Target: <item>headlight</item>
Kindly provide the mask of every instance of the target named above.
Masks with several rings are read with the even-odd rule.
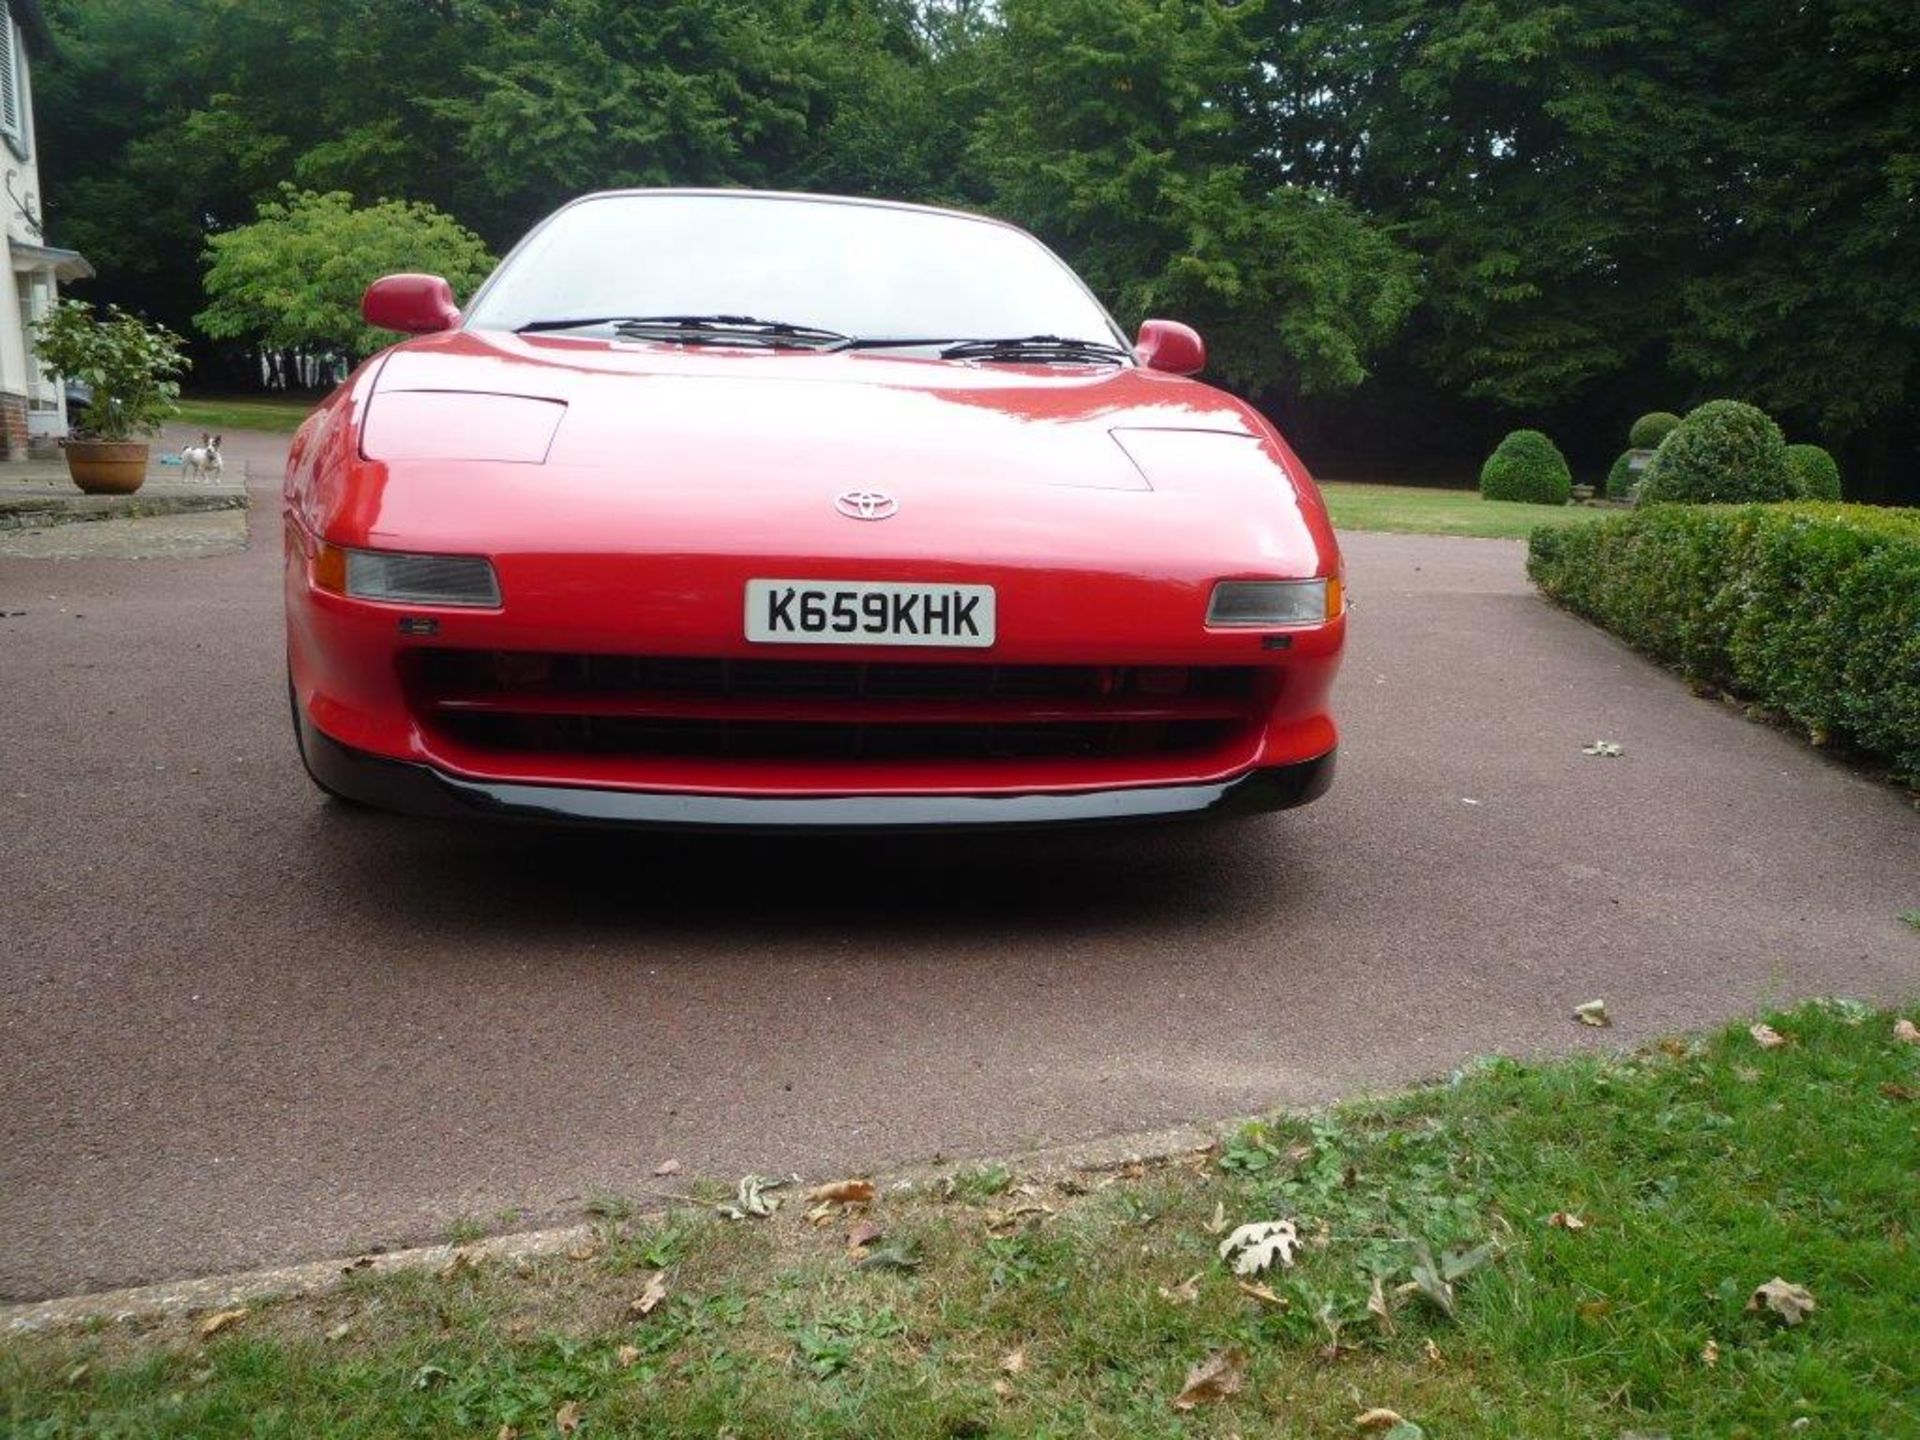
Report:
[[[502,601],[492,564],[483,557],[430,555],[350,549],[322,544],[313,558],[312,577],[317,587],[357,599],[404,604],[498,608]]]
[[[1343,602],[1341,580],[1330,578],[1295,581],[1225,581],[1215,584],[1207,616],[1208,626],[1252,628],[1322,624],[1340,614]]]

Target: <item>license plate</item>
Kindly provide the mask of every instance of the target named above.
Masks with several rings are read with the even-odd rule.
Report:
[[[986,648],[995,640],[995,590],[988,586],[784,579],[753,579],[746,582],[745,637],[751,642]]]

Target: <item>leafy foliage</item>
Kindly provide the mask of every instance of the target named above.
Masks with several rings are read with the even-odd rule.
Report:
[[[1546,594],[1690,676],[1778,710],[1818,740],[1836,740],[1883,757],[1908,776],[1920,777],[1920,515],[1861,506],[1800,503],[1741,507],[1658,506],[1582,527],[1538,530],[1531,539],[1529,573]]]
[[[1484,499],[1516,501],[1546,505],[1565,505],[1571,497],[1572,476],[1567,461],[1549,437],[1536,430],[1517,430],[1506,436],[1485,463],[1480,476],[1480,493]]]
[[[425,203],[390,201],[357,207],[347,192],[296,192],[289,187],[280,199],[262,204],[255,222],[212,237],[206,283],[211,302],[196,318],[206,333],[221,338],[259,340],[272,347],[329,350],[364,356],[392,338],[362,323],[359,304],[366,286],[384,274],[418,270],[446,276],[458,292],[477,285],[494,263],[479,238]]]
[[[38,359],[57,376],[86,383],[93,390],[86,416],[86,431],[91,437],[106,441],[124,441],[156,431],[163,420],[175,412],[181,374],[189,367],[178,337],[164,327],[147,324],[111,305],[100,318],[84,300],[61,300],[33,326],[33,341]]]
[[[1604,485],[1604,494],[1608,499],[1625,500],[1639,480],[1641,474],[1630,467],[1635,451],[1629,450],[1621,453],[1609,468]]]
[[[1679,415],[1665,411],[1653,411],[1642,415],[1632,425],[1629,436],[1630,449],[1654,449],[1682,422]]]
[[[1641,489],[1642,502],[1721,502],[1766,501],[1789,498],[1793,492],[1784,439],[1778,425],[1760,409],[1742,402],[1721,399],[1698,407],[1661,443],[1648,467]]]
[[[1802,443],[1788,445],[1785,452],[1790,471],[1793,494],[1800,499],[1838,501],[1842,495],[1842,480],[1839,466],[1830,453],[1820,446]]]

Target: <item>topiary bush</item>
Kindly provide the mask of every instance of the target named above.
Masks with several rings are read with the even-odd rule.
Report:
[[[1629,436],[1629,446],[1634,449],[1655,449],[1675,429],[1682,423],[1680,416],[1670,412],[1657,411],[1644,414],[1632,424]]]
[[[1565,505],[1571,497],[1572,477],[1567,461],[1548,436],[1537,430],[1517,430],[1506,436],[1485,463],[1479,480],[1482,498],[1549,505]]]
[[[1628,450],[1620,455],[1609,469],[1605,480],[1604,493],[1608,499],[1623,500],[1628,498],[1640,475],[1629,468],[1634,451]]]
[[[1795,497],[1803,499],[1837,501],[1841,499],[1842,491],[1841,472],[1832,455],[1822,447],[1811,444],[1792,444],[1785,448]]]
[[[1736,400],[1717,400],[1698,406],[1661,442],[1641,481],[1641,502],[1764,502],[1791,498],[1793,491],[1784,438],[1777,424],[1760,409]]]
[[[1582,526],[1538,526],[1530,539],[1529,574],[1545,594],[1683,673],[1779,711],[1820,741],[1833,739],[1886,759],[1903,778],[1920,782],[1920,512],[1861,505],[1798,502],[1734,507],[1663,506],[1626,513]]]

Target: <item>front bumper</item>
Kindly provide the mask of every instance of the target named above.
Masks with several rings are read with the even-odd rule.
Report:
[[[1218,782],[1004,795],[935,794],[847,796],[755,797],[480,781],[453,776],[424,764],[382,758],[344,746],[318,730],[295,705],[299,744],[308,770],[323,788],[344,798],[388,810],[430,817],[512,820],[583,826],[697,830],[841,832],[1061,827],[1139,823],[1251,814],[1300,806],[1325,793],[1334,778],[1335,751],[1300,763],[1254,769]]]

